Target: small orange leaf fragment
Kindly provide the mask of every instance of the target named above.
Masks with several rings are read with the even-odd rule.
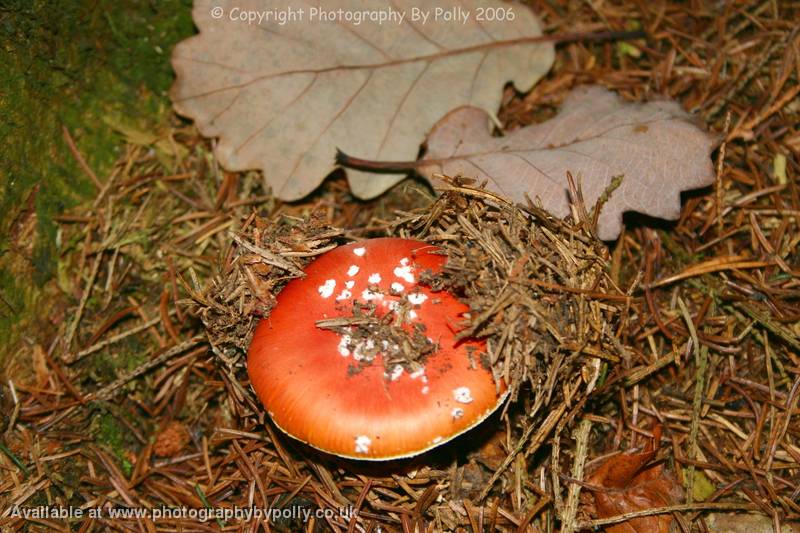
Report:
[[[673,475],[665,469],[662,463],[649,465],[656,454],[661,429],[659,425],[654,431],[654,438],[642,452],[621,454],[608,458],[588,477],[587,482],[595,488],[591,490],[598,518],[608,518],[643,510],[674,505],[680,501],[682,496],[682,488]],[[608,526],[605,531],[609,533],[669,533],[676,524],[671,514],[661,514],[636,518],[621,523]]]

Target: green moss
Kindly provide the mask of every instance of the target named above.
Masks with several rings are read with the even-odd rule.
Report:
[[[85,363],[87,366],[85,376],[96,383],[110,383],[122,375],[135,369],[147,361],[146,348],[137,337],[131,336],[121,341],[114,346],[113,352],[104,350],[87,358]]]
[[[93,417],[92,430],[95,440],[108,451],[112,452],[117,459],[121,469],[126,476],[130,476],[133,466],[127,457],[126,452],[132,443],[129,440],[130,432],[122,422],[113,414],[99,407],[100,412],[97,416]]]
[[[95,194],[94,186],[77,165],[64,140],[61,126],[69,129],[79,149],[99,178],[103,180],[121,151],[123,141],[102,119],[109,116],[122,117],[145,128],[154,128],[166,121],[170,104],[166,94],[173,77],[168,56],[174,44],[194,32],[190,16],[191,0],[80,0],[69,2],[38,0],[6,0],[0,10],[0,110],[0,242],[0,339],[12,341],[31,327],[41,305],[40,288],[55,275],[58,252],[55,245],[56,229],[53,216]],[[33,204],[36,216],[36,236],[32,249],[13,242],[13,229],[23,205],[34,190]]]
[[[695,470],[693,476],[694,480],[692,493],[693,491],[693,501],[702,502],[708,499],[715,491],[715,486],[702,470]],[[688,469],[683,469],[685,477],[689,474]]]

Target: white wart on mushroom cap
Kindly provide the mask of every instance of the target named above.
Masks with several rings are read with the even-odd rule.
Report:
[[[480,341],[468,340],[457,343],[454,336],[468,308],[446,291],[434,292],[418,283],[418,276],[424,271],[439,272],[447,259],[435,247],[416,240],[383,238],[344,245],[322,255],[305,268],[306,277],[290,281],[277,297],[277,307],[257,326],[248,355],[248,370],[253,387],[276,424],[288,434],[316,448],[341,456],[369,460],[382,460],[412,456],[439,445],[473,427],[494,411],[505,396],[504,386],[499,393],[490,373],[478,360],[486,345]],[[382,355],[393,348],[385,339],[362,339],[355,345],[349,335],[317,327],[318,320],[352,316],[353,303],[374,304],[379,317],[404,302],[409,309],[405,329],[411,330],[415,323],[423,323],[425,335],[439,348],[426,357],[422,367],[410,373],[398,365],[386,370]],[[377,352],[370,364],[363,365],[363,353]]]

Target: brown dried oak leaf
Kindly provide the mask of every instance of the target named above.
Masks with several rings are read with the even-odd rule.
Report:
[[[663,463],[648,465],[657,452],[649,445],[644,451],[639,453],[625,453],[613,456],[604,461],[586,480],[589,485],[597,487],[591,491],[597,516],[601,518],[615,517],[627,513],[678,504],[682,495],[682,489],[676,479],[664,468]],[[607,526],[606,533],[669,533],[676,524],[671,514],[660,514],[630,519],[624,522]]]
[[[609,186],[613,177],[623,175],[621,186],[614,191],[601,212],[598,223],[598,236],[605,241],[616,238],[621,230],[623,212],[631,210],[666,219],[677,219],[680,213],[680,191],[710,185],[715,178],[710,155],[716,139],[693,124],[689,115],[675,102],[662,100],[645,103],[625,103],[612,92],[596,85],[575,89],[566,99],[560,112],[552,120],[522,128],[502,137],[492,137],[487,115],[480,109],[464,107],[452,111],[434,127],[427,141],[428,150],[417,170],[431,180],[436,172],[451,176],[460,175],[488,181],[488,187],[516,201],[525,202],[527,196],[540,199],[543,207],[558,217],[569,214],[566,173],[570,172],[579,179],[587,207],[591,207]]]
[[[414,160],[425,135],[439,118],[455,106],[467,104],[493,112],[500,106],[503,84],[510,79],[519,90],[528,90],[553,65],[553,43],[536,42],[541,35],[540,22],[526,6],[493,0],[434,1],[421,4],[415,0],[375,0],[358,7],[350,0],[287,3],[274,0],[195,0],[193,17],[200,33],[176,45],[171,59],[177,78],[170,92],[177,112],[195,120],[203,136],[219,138],[215,151],[222,165],[233,171],[261,168],[266,182],[282,200],[297,200],[315,189],[332,169],[336,148],[373,159]],[[377,196],[402,179],[403,174],[378,174],[347,170],[352,193],[364,199]],[[395,18],[381,24],[367,19],[356,25],[358,13],[394,13]],[[469,15],[464,22],[433,18],[446,12]],[[290,8],[296,17],[283,23],[275,19]],[[413,13],[428,13],[428,20],[412,20]],[[476,20],[480,14],[492,13],[496,20]],[[251,12],[257,18],[246,21]]]

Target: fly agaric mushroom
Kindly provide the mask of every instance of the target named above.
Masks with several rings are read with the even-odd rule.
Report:
[[[447,259],[435,247],[420,241],[395,238],[380,238],[341,246],[318,257],[304,269],[305,278],[290,281],[277,297],[277,307],[256,328],[248,354],[248,371],[253,388],[278,427],[293,437],[323,451],[343,457],[366,460],[388,460],[416,455],[451,440],[487,418],[500,404],[507,394],[505,384],[496,385],[490,372],[481,364],[480,355],[485,352],[485,342],[474,340],[456,341],[457,326],[469,308],[446,291],[434,292],[417,282],[422,272],[438,273]],[[404,350],[421,343],[427,353],[411,366],[398,363]],[[319,326],[321,321],[340,325],[336,327]]]

